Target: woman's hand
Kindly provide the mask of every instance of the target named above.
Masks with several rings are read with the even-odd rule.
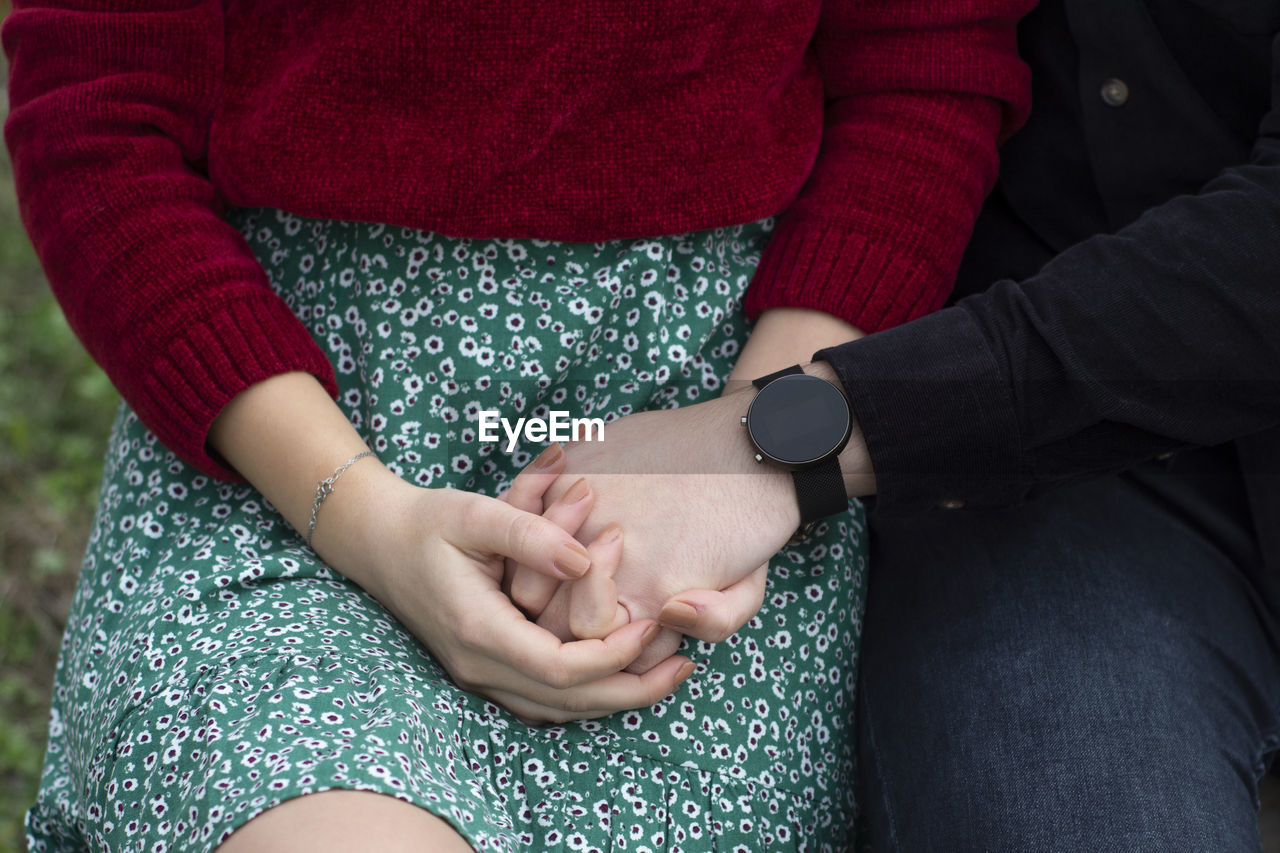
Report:
[[[739,421],[753,395],[735,394],[682,409],[634,414],[607,425],[604,442],[576,443],[566,448],[567,469],[548,493],[558,498],[584,475],[596,502],[579,536],[595,539],[609,522],[618,522],[625,534],[621,560],[615,572],[562,585],[526,568],[511,578],[511,596],[543,626],[563,638],[612,627],[614,614],[606,601],[608,584],[616,585],[616,600],[634,620],[657,617],[665,602],[679,592],[702,590],[690,600],[696,609],[727,595],[738,607],[716,607],[716,613],[737,613],[745,601],[753,613],[763,596],[765,573],[762,566],[784,545],[799,524],[799,511],[791,478],[785,471],[758,465]],[[667,629],[638,659],[631,670],[640,671],[674,652],[681,634]],[[738,624],[713,625],[707,617],[695,621],[701,638],[713,641],[726,637]],[[533,507],[526,497],[519,497],[515,505]]]
[[[523,511],[495,499],[456,490],[416,488],[394,477],[383,484],[377,517],[367,519],[363,540],[369,552],[365,588],[427,647],[460,687],[495,701],[527,721],[559,721],[604,716],[620,710],[653,704],[673,690],[694,668],[688,659],[664,655],[661,663],[641,676],[622,672],[660,632],[654,620],[623,623],[601,638],[566,642],[526,619],[501,589],[504,559],[509,557],[555,580],[577,577],[589,563],[611,573],[620,553],[619,542],[609,529],[586,549],[552,521]],[[552,501],[547,516],[587,513],[590,498],[571,496],[571,503]],[[558,474],[564,463],[561,459],[545,474]]]
[[[607,540],[585,549],[553,521],[492,498],[453,490],[421,489],[400,479],[373,457],[353,462],[320,506],[311,545],[325,562],[372,594],[426,646],[460,685],[485,696],[529,720],[558,721],[604,715],[657,702],[693,670],[689,660],[670,657],[642,677],[622,672],[658,630],[653,621],[641,620],[597,639],[566,643],[528,621],[499,588],[505,557],[512,557],[555,581],[580,576],[594,559],[611,572],[618,545]],[[209,443],[304,534],[308,529],[318,483],[367,446],[317,381],[302,373],[275,375],[241,393],[221,412],[209,435]],[[540,506],[544,492],[565,469],[563,456],[517,477],[519,493],[536,495]],[[585,517],[591,501],[571,506],[551,501],[549,514],[576,529],[569,519]]]
[[[612,523],[597,537],[597,545],[606,549],[599,559],[593,559],[588,572],[568,586],[573,604],[568,613],[568,631],[556,634],[563,639],[601,639],[631,621],[630,613],[618,600],[616,586],[613,579],[622,551],[622,532],[619,525]],[[579,531],[594,503],[594,496],[585,478],[579,478],[543,511],[543,497],[565,469],[564,449],[556,443],[545,451],[517,477],[500,499],[519,509],[535,514],[539,513],[571,535]],[[517,560],[507,559],[502,590],[510,596],[513,582],[519,581],[538,601],[527,613],[536,620],[560,582],[553,577],[519,565]]]

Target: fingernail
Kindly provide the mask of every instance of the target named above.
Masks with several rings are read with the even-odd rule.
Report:
[[[692,661],[689,661],[683,664],[677,674],[676,681],[677,686],[684,681],[695,671],[696,667]]]
[[[622,527],[617,523],[611,523],[599,534],[598,541],[602,543],[612,543],[621,537],[622,533]]]
[[[661,631],[661,625],[654,623],[647,628],[641,638],[641,645],[646,646],[654,640]]]
[[[562,544],[556,553],[554,560],[554,567],[569,578],[579,578],[586,573],[590,566],[590,558],[586,550],[579,543]]]
[[[557,443],[552,445],[542,452],[533,462],[533,467],[537,469],[543,469],[548,468],[557,463],[563,454],[563,450],[561,445]]]
[[[663,606],[658,618],[662,624],[681,630],[691,628],[697,624],[698,611],[692,606],[682,601],[672,601]]]
[[[585,498],[589,491],[589,486],[585,478],[581,478],[571,486],[561,498],[561,502],[565,504],[573,504]]]

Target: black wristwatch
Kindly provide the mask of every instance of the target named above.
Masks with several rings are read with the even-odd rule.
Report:
[[[742,420],[755,451],[755,459],[791,471],[795,483],[801,518],[800,525],[790,542],[803,541],[818,520],[846,509],[848,504],[838,457],[852,435],[852,418],[847,399],[839,388],[819,377],[808,375],[797,365],[757,379],[752,382],[759,391]]]

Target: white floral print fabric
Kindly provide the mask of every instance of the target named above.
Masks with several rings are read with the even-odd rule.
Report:
[[[495,705],[458,689],[420,644],[370,596],[318,560],[298,535],[250,486],[219,483],[182,464],[122,406],[110,443],[98,511],[59,659],[42,787],[26,821],[32,851],[210,850],[253,816],[292,797],[332,788],[379,790],[445,817],[480,851],[719,851],[843,850],[853,827],[853,696],[865,574],[865,529],[857,505],[774,559],[764,607],[739,634],[718,646],[685,641],[699,668],[675,693],[653,707],[569,725],[530,729]],[[385,464],[411,483],[496,494],[542,448],[477,443],[476,418],[481,408],[542,417],[555,407],[609,420],[639,410],[688,404],[717,394],[747,336],[740,301],[771,228],[771,221],[675,237],[591,244],[457,239],[391,226],[308,220],[268,209],[231,212],[280,294],[333,358],[341,386],[340,404]]]

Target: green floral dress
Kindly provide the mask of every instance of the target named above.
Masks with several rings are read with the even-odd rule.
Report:
[[[589,722],[530,729],[494,704],[459,690],[421,645],[369,595],[318,560],[298,535],[252,487],[217,482],[183,464],[122,406],[110,441],[99,506],[59,659],[42,787],[26,821],[32,850],[208,850],[260,812],[293,797],[336,787],[390,794],[443,816],[479,850],[728,851],[843,850],[853,823],[853,697],[865,574],[865,528],[857,505],[773,560],[764,606],[746,628],[722,644],[685,643],[698,669],[676,692],[652,707]],[[409,482],[495,494],[542,448],[477,442],[478,411],[545,417],[551,408],[608,420],[642,409],[679,406],[718,394],[747,334],[740,301],[771,228],[771,221],[667,238],[576,244],[528,240],[462,240],[396,227],[303,219],[274,210],[231,213],[280,295],[331,356],[341,387],[340,404],[385,464]]]

